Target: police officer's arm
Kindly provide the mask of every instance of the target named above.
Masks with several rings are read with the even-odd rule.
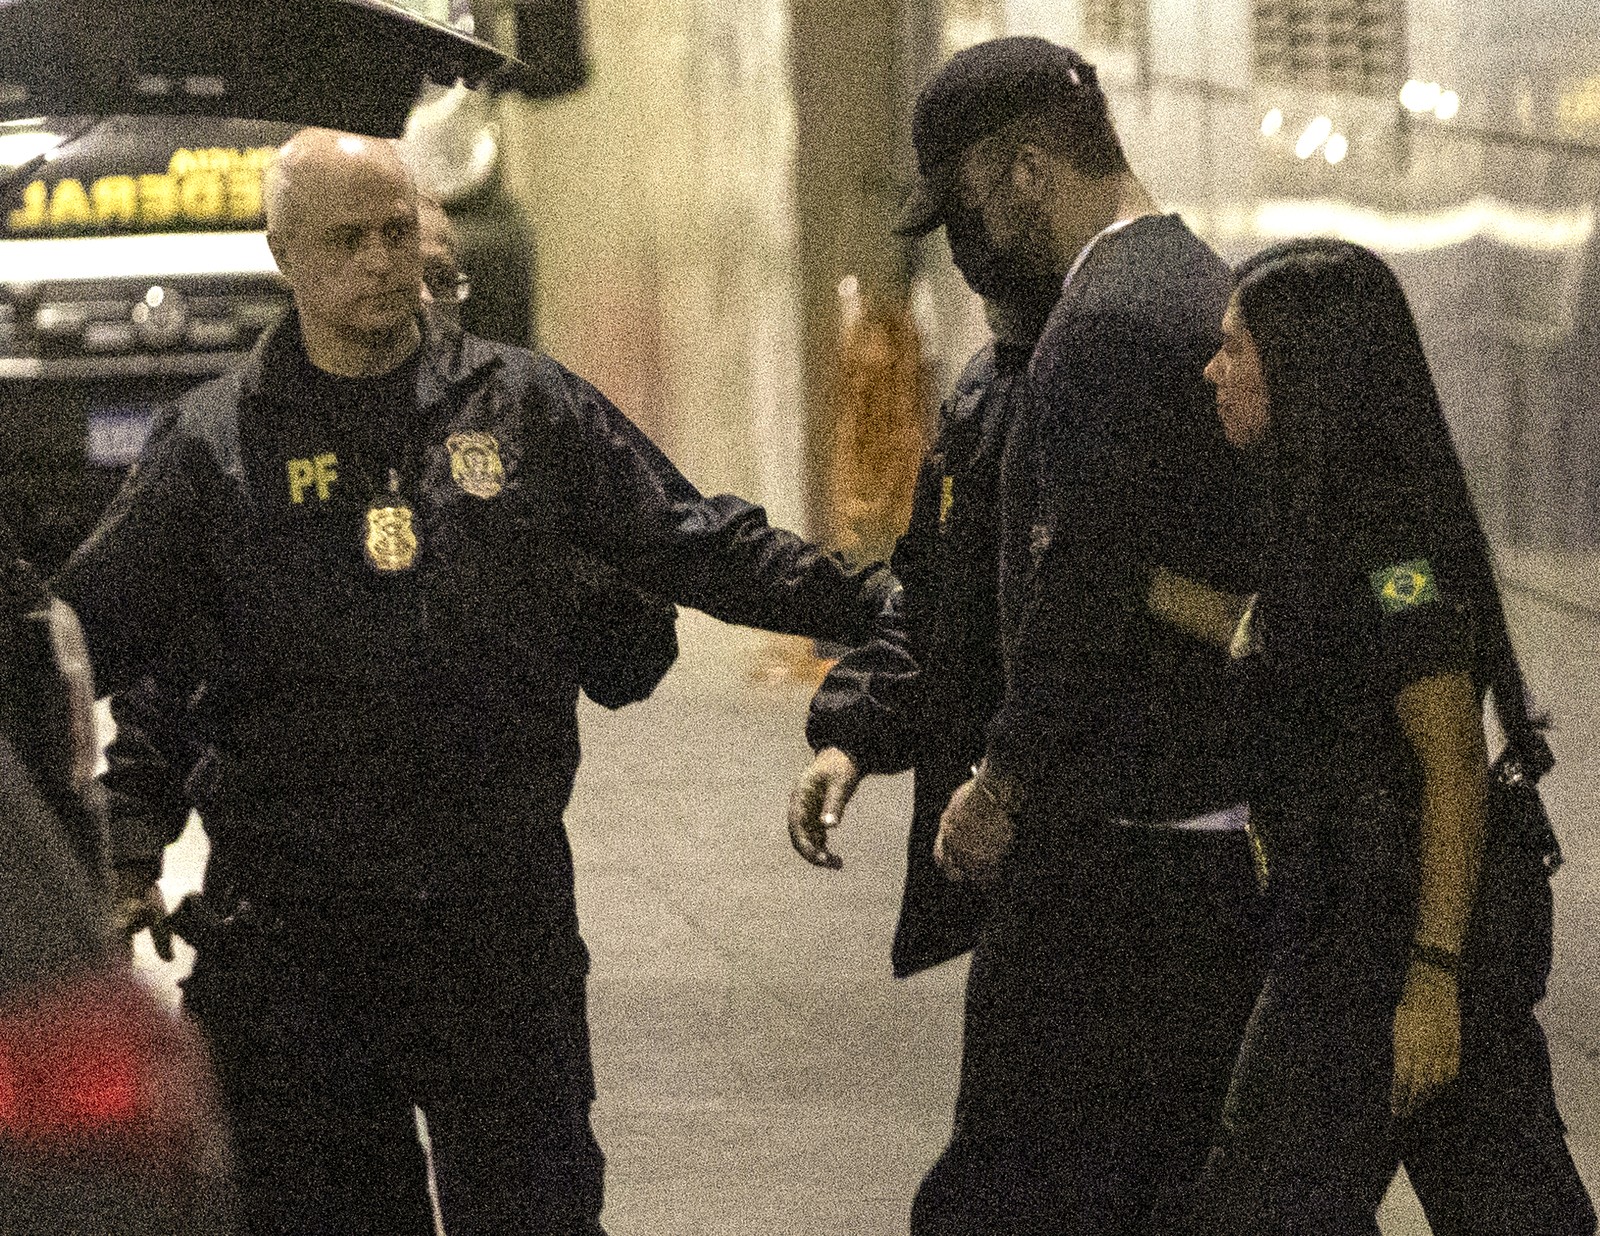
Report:
[[[106,751],[107,770],[100,777],[105,790],[115,897],[114,913],[118,929],[129,938],[148,928],[159,957],[172,960],[171,932],[165,925],[165,904],[157,884],[161,874],[164,849],[181,835],[191,809],[185,785],[204,752],[185,726],[189,694],[170,677],[150,675],[110,700],[117,733]]]
[[[798,779],[790,798],[786,823],[796,852],[814,865],[838,869],[843,861],[829,849],[828,832],[838,825],[863,776],[872,773],[896,773],[912,768],[922,745],[930,711],[925,702],[920,657],[908,625],[902,621],[868,643],[846,651],[813,695],[807,722],[807,740],[816,755]],[[911,577],[929,556],[929,543],[938,539],[944,474],[940,459],[924,460],[917,482],[908,529],[898,540],[890,565],[902,581]]]
[[[894,598],[892,614],[898,620],[883,627],[876,638],[846,651],[828,673],[812,698],[807,719],[807,741],[815,752],[832,747],[846,751],[863,774],[891,774],[905,771],[914,765],[925,722],[920,665],[903,620],[904,593]]]
[[[1375,546],[1363,550],[1371,589],[1376,680],[1396,684],[1392,705],[1421,773],[1418,898],[1412,957],[1393,1027],[1395,1066],[1391,1100],[1396,1113],[1407,1113],[1457,1074],[1460,1052],[1460,1010],[1455,971],[1476,896],[1484,842],[1488,758],[1483,735],[1480,699],[1471,676],[1471,634],[1449,573],[1450,563],[1429,551],[1431,537],[1417,538],[1402,530],[1382,535]],[[1374,519],[1373,524],[1410,523],[1418,518],[1410,514],[1397,521]]]
[[[208,537],[228,535],[229,529],[217,527],[220,493],[226,482],[213,448],[200,437],[179,427],[153,443],[86,541],[75,551],[52,585],[77,613],[84,628],[99,690],[112,695],[133,685],[179,632],[201,629],[219,592],[205,551]]]
[[[790,798],[786,821],[795,851],[814,865],[838,869],[843,861],[829,849],[828,830],[837,826],[864,774],[903,771],[914,763],[920,728],[921,676],[901,627],[892,632],[849,651],[834,665],[814,695],[808,714],[807,739],[816,755],[797,781]]]
[[[763,509],[731,495],[704,497],[637,428],[588,383],[547,361],[571,403],[577,430],[571,467],[578,486],[576,500],[581,523],[572,532],[600,557],[646,591],[704,611],[724,621],[854,645],[867,642],[893,624],[893,577],[882,563],[858,569],[789,532],[769,526]]]
[[[1414,938],[1421,954],[1460,955],[1472,908],[1483,851],[1488,761],[1477,694],[1468,674],[1460,671],[1427,677],[1401,688],[1394,703],[1406,737],[1416,755],[1423,774],[1418,917]]]

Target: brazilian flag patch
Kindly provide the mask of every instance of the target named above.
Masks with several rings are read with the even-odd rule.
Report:
[[[1397,615],[1430,602],[1438,602],[1439,596],[1434,570],[1427,559],[1414,559],[1373,572],[1370,576],[1371,585],[1386,615]]]

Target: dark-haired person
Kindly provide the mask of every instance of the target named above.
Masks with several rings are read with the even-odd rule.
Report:
[[[1247,912],[1253,889],[1230,731],[1229,680],[1198,647],[1147,615],[1147,568],[1160,554],[1190,575],[1238,589],[1248,562],[1243,482],[1216,423],[1201,373],[1215,346],[1232,273],[1176,216],[1161,214],[1126,162],[1093,67],[1071,50],[1036,38],[1005,38],[958,52],[921,91],[911,125],[921,178],[902,225],[916,234],[944,226],[956,267],[981,296],[1048,280],[1060,291],[1030,363],[1030,396],[1006,427],[998,489],[998,623],[1003,663],[979,771],[957,788],[942,817],[935,855],[950,877],[992,888],[992,910],[971,962],[959,1093],[951,1141],[918,1190],[911,1229],[923,1234],[1080,1232],[1106,1236],[1143,1231],[1156,1198],[1198,1172],[1255,988]]]
[[[1212,1236],[1345,1236],[1377,1233],[1375,1213],[1401,1156],[1436,1232],[1453,1236],[1587,1236],[1596,1217],[1566,1149],[1544,1039],[1533,1014],[1549,967],[1549,896],[1538,854],[1518,854],[1516,838],[1484,836],[1488,770],[1481,707],[1490,684],[1523,744],[1539,741],[1527,715],[1491,564],[1408,305],[1391,271],[1370,251],[1334,241],[1301,241],[1269,249],[1243,265],[1224,323],[1224,344],[1208,368],[1225,433],[1261,470],[1273,542],[1266,548],[1251,652],[1239,667],[1258,682],[1251,724],[1262,738],[1251,814],[1264,846],[1272,905],[1270,971],[1229,1091],[1224,1132],[1200,1185],[1192,1230]],[[1509,887],[1532,871],[1532,892]]]

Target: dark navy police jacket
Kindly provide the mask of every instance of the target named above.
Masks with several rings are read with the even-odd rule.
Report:
[[[570,915],[572,873],[561,818],[578,762],[575,551],[615,568],[632,585],[732,622],[857,644],[873,637],[894,585],[882,566],[859,571],[767,523],[761,509],[732,496],[703,497],[600,392],[547,357],[477,339],[443,340],[430,331],[389,416],[344,424],[318,390],[292,314],[238,370],[188,395],[173,430],[156,443],[58,583],[83,620],[102,689],[124,691],[152,668],[208,684],[196,735],[217,751],[217,774],[202,806],[213,841],[213,874],[278,897],[543,889]],[[382,574],[366,561],[367,507],[384,491],[390,467],[397,470],[418,545],[412,569]]]

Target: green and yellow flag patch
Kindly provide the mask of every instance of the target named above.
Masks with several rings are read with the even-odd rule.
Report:
[[[1433,568],[1427,559],[1415,559],[1372,572],[1369,578],[1374,591],[1386,615],[1397,615],[1430,602],[1436,602],[1440,599]]]

